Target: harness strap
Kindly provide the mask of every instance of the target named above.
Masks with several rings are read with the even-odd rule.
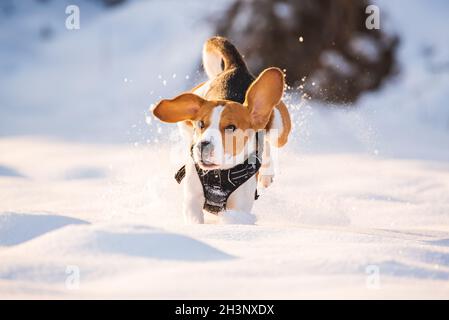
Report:
[[[184,164],[180,169],[176,172],[175,177],[174,177],[178,184],[180,184],[184,178],[186,174],[186,169]]]
[[[175,176],[175,180],[176,180],[178,184],[180,184],[184,178],[186,173],[185,165],[184,165],[176,172]],[[255,196],[254,199],[257,200],[260,196],[256,188],[255,192]]]

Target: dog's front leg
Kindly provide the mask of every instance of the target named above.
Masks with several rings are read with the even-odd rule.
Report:
[[[202,209],[205,201],[202,186],[200,181],[193,161],[190,158],[186,166],[186,174],[184,184],[184,193],[183,214],[185,222],[189,224],[200,224],[204,223],[204,215]]]

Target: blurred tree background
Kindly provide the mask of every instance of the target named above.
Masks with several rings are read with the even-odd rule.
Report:
[[[290,86],[298,87],[313,98],[328,102],[341,103],[352,103],[365,91],[378,89],[386,79],[396,72],[395,55],[399,38],[379,30],[368,30],[364,24],[368,16],[365,11],[370,2],[365,0],[235,0],[219,21],[216,28],[216,34],[228,37],[244,55],[251,71],[257,74],[267,67],[276,66],[286,70],[287,80]]]
[[[384,81],[397,72],[396,54],[398,43],[398,37],[383,30],[383,16],[381,11],[381,30],[368,30],[365,23],[368,15],[365,11],[371,0],[230,0],[226,10],[217,21],[217,16],[211,17],[210,21],[217,35],[228,37],[238,48],[244,56],[252,72],[257,75],[266,67],[275,66],[285,69],[288,83],[291,87],[299,89],[312,98],[326,102],[347,104],[355,101],[365,92],[380,88]],[[0,10],[6,13],[13,13],[16,0],[0,0]],[[88,0],[110,8],[130,1],[123,0]],[[42,26],[40,32],[43,39],[50,38],[52,34],[51,26]],[[35,0],[44,5],[52,0]]]

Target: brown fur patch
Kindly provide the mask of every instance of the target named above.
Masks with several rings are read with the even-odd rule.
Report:
[[[242,105],[238,103],[232,102],[227,102],[223,111],[221,115],[220,124],[220,129],[222,136],[223,141],[223,145],[225,152],[234,156],[238,154],[242,151],[246,144],[249,138],[247,130],[251,129],[251,125],[249,112],[247,108]],[[234,125],[237,129],[233,132],[225,129],[230,125]]]
[[[211,124],[211,116],[213,112],[214,108],[221,104],[219,101],[207,101],[198,112],[194,118],[191,120],[198,121],[203,121],[204,125],[203,129],[199,128],[197,129],[201,131],[199,132],[202,132],[208,128]]]
[[[200,97],[191,93],[185,93],[178,96],[173,99],[165,99],[159,102],[153,110],[153,114],[162,121],[170,123],[175,123],[181,121],[190,120],[196,116],[197,112],[201,109],[203,105],[208,104],[208,102]]]

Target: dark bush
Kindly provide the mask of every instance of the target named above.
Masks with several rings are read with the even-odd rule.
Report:
[[[216,34],[228,37],[239,49],[244,54],[250,68],[256,74],[268,66],[277,66],[286,70],[287,80],[291,86],[300,86],[303,91],[314,98],[330,102],[347,103],[355,101],[363,92],[378,89],[386,78],[395,72],[395,54],[399,38],[382,31],[382,24],[380,30],[368,30],[364,23],[369,14],[365,14],[366,7],[370,4],[368,0],[259,0],[255,1],[235,0],[216,25]]]

